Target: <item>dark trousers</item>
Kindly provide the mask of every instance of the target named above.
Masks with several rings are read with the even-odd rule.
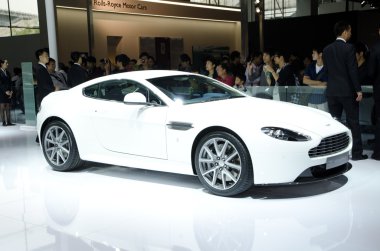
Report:
[[[347,125],[350,129],[352,134],[353,139],[352,156],[361,156],[363,149],[361,137],[361,131],[359,121],[359,102],[356,101],[354,97],[346,97],[328,96],[327,98],[329,111],[332,116],[340,120],[342,115],[343,109],[346,114],[346,119]]]

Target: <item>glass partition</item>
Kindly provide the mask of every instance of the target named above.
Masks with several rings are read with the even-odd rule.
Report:
[[[23,90],[23,94],[25,111],[25,124],[31,126],[35,126],[36,124],[36,115],[35,94],[35,87],[33,79],[33,72],[32,63],[30,62],[24,62],[21,64],[22,68]]]
[[[307,106],[328,112],[327,101],[325,95],[325,87],[317,88],[306,86],[286,86],[276,87],[254,86],[252,87],[247,87],[247,94],[248,94],[254,97],[275,100],[294,103],[300,105]],[[360,108],[359,112],[361,125],[372,125],[372,116],[374,104],[373,95],[373,90],[372,86],[362,86],[363,95],[363,99],[359,104]],[[342,119],[344,120],[344,115]]]

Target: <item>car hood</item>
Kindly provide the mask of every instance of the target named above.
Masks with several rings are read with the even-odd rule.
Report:
[[[185,122],[194,121],[201,124],[206,123],[213,123],[216,125],[225,125],[234,128],[234,125],[242,127],[248,126],[252,127],[256,126],[260,127],[265,126],[283,126],[302,129],[308,131],[325,133],[329,131],[333,134],[335,130],[341,131],[339,132],[348,130],[343,124],[333,119],[329,113],[316,109],[290,103],[249,97],[240,98],[184,105],[179,108],[181,110],[176,112],[176,119]]]

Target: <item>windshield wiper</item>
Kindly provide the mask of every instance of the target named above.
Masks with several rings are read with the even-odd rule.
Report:
[[[229,99],[240,98],[244,97],[246,96],[230,96]]]

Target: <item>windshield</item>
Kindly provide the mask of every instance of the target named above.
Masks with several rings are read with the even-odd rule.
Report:
[[[147,80],[159,89],[171,99],[174,101],[180,101],[184,104],[189,104],[205,102],[241,97],[245,97],[245,95],[231,88],[224,84],[213,79],[197,75],[183,75],[179,76],[169,76],[150,79]]]

